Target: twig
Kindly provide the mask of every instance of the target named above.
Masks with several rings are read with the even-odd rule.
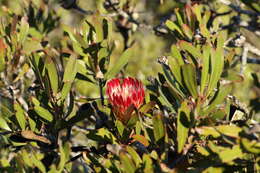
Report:
[[[247,59],[247,63],[254,64],[260,64],[260,58],[254,58],[248,57]]]
[[[247,64],[260,64],[260,58],[247,57],[246,60],[247,58]],[[242,56],[235,56],[236,59],[242,60]]]
[[[89,128],[85,128],[78,126],[72,126],[72,130],[75,130],[76,131],[85,133],[90,131],[95,129]]]
[[[240,74],[242,75],[246,67],[247,60],[248,50],[249,52],[248,45],[249,44],[245,44],[243,50],[242,59],[241,63]]]
[[[0,132],[0,135],[4,135],[2,136],[7,135],[13,133],[12,131],[6,131],[4,132]]]
[[[253,53],[259,56],[260,56],[260,50],[251,44],[250,43],[246,43],[246,45],[248,49],[248,51]]]
[[[88,11],[81,8],[77,5],[77,0],[69,0],[71,1],[65,0],[61,0],[60,3],[63,8],[68,10],[73,9],[77,11],[78,12],[79,12],[84,15],[90,15],[94,14],[93,11]]]
[[[240,7],[233,4],[228,0],[219,0],[219,1],[228,6],[239,13],[246,14],[252,16],[260,16],[260,13],[256,13],[248,10],[244,10],[240,8]]]

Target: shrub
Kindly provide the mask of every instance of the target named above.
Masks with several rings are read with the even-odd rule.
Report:
[[[92,2],[94,10],[88,11],[75,1],[50,2],[41,0],[35,1],[22,0],[15,8],[7,1],[2,1],[0,32],[0,75],[1,79],[0,110],[0,135],[1,141],[0,172],[7,172],[218,172],[256,172],[260,170],[259,159],[260,148],[259,137],[259,87],[258,71],[259,59],[251,57],[260,55],[257,44],[259,40],[259,25],[260,7],[258,1],[241,1],[239,6],[225,0],[208,2],[200,1],[188,3],[165,1],[151,3],[131,1],[113,1],[107,0]],[[146,13],[147,21],[143,21],[134,8],[142,8],[153,14],[151,20]],[[73,15],[73,24],[66,24],[68,14]],[[159,55],[157,62],[153,59]],[[161,15],[167,16],[165,21]],[[81,20],[76,24],[76,18]],[[158,19],[160,24],[155,26]],[[160,64],[160,68],[153,64]],[[256,63],[251,65],[246,63]]]

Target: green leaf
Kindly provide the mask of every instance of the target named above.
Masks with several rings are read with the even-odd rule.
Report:
[[[24,42],[23,47],[23,52],[26,54],[30,54],[37,51],[42,50],[43,48],[39,40],[28,39]]]
[[[28,119],[29,125],[31,130],[34,131],[36,130],[36,124],[34,120],[32,118],[28,117]]]
[[[34,155],[32,155],[31,158],[32,163],[43,173],[47,172],[46,171],[44,164]]]
[[[259,1],[255,0],[240,0],[245,4],[246,4],[247,7],[249,7],[255,11],[259,13],[260,13],[260,6]]]
[[[86,46],[84,40],[79,35],[75,34],[74,34],[73,30],[70,26],[66,25],[62,25],[63,30],[68,33],[69,37],[71,40],[73,48],[73,50],[82,56],[86,56],[85,55],[84,53],[81,45]],[[85,44],[82,44],[83,43]]]
[[[95,26],[96,36],[96,40],[97,42],[101,42],[104,38],[103,27],[103,21],[101,24],[101,20],[102,21],[100,16],[95,16],[94,21],[93,19],[94,23],[93,25]]]
[[[186,24],[182,24],[184,25],[181,25],[182,30],[187,37],[191,40],[193,36],[193,33],[189,26]]]
[[[68,61],[66,65],[64,74],[63,79],[64,84],[62,88],[61,95],[61,100],[64,100],[66,98],[70,91],[72,84],[72,83],[74,80],[76,76],[77,72],[77,61],[76,57],[72,55]]]
[[[4,103],[2,99],[1,101],[3,103],[0,103],[0,111],[1,109],[0,114],[0,118],[1,116],[4,117],[9,117],[13,116],[13,112],[9,109],[12,109],[9,104],[11,103],[9,102]]]
[[[181,153],[184,147],[188,137],[189,127],[190,129],[191,117],[191,109],[188,105],[188,101],[186,99],[181,105],[181,106],[178,111],[177,124],[177,133],[178,149],[178,153]]]
[[[109,56],[109,50],[106,48],[100,48],[98,52],[98,55],[99,59],[103,58],[107,58],[105,57]]]
[[[201,34],[209,40],[211,36],[211,34],[206,25],[207,24],[201,24],[200,26]],[[204,12],[207,14],[208,11]],[[203,19],[206,20],[208,19]]]
[[[198,94],[196,78],[196,71],[193,65],[191,64],[185,64],[181,66],[182,73],[183,79],[184,82],[186,87],[190,93],[193,97],[193,98],[197,98]]]
[[[120,152],[119,157],[121,162],[123,166],[125,171],[131,173],[135,173],[136,168],[135,164],[134,164],[132,159],[128,156],[128,154],[124,152]]]
[[[149,155],[147,154],[143,154],[143,157],[142,157],[144,165],[145,165],[144,172],[145,173],[153,173],[154,172],[153,169],[154,171],[153,166],[153,162]]]
[[[205,114],[207,114],[211,112],[211,111],[215,109],[218,104],[222,104],[227,95],[231,92],[232,88],[232,84],[227,84],[220,86],[219,89],[212,100],[211,101],[211,102],[205,112]]]
[[[138,154],[132,147],[128,146],[127,145],[126,149],[129,154],[130,154],[134,161],[136,166],[138,167],[142,162],[142,160]]]
[[[27,63],[25,64],[21,67],[21,70],[18,75],[13,82],[17,82],[19,80],[24,77],[24,75],[28,72],[30,68],[28,64]]]
[[[205,27],[206,29],[206,25],[211,17],[211,12],[212,11],[208,10],[204,12],[203,19],[202,18],[203,22],[202,23]],[[202,34],[204,34],[203,32]],[[208,36],[207,38],[209,38]]]
[[[122,136],[123,136],[124,131],[125,127],[121,121],[120,120],[116,120],[115,125],[121,137]]]
[[[236,137],[238,137],[240,132],[243,130],[239,127],[234,125],[218,125],[220,126],[216,126],[217,131],[218,131],[223,134],[227,136]]]
[[[216,110],[217,111],[212,112],[210,116],[215,120],[219,120],[223,119],[227,114],[228,116],[228,114],[224,108],[220,108]]]
[[[31,35],[32,37],[40,40],[44,38],[45,36],[45,35],[40,33],[42,32],[36,29],[38,28],[32,27],[30,27],[29,30],[30,37]]]
[[[243,75],[241,74],[236,73],[238,72],[233,71],[229,71],[228,73],[227,71],[227,76],[225,76],[225,80],[229,80],[236,83],[243,82],[245,79]]]
[[[179,12],[179,8],[175,8],[174,11],[176,15],[178,23],[180,26],[184,24],[181,16]]]
[[[183,101],[186,96],[184,95],[182,91],[179,91],[181,90],[176,88],[178,87],[175,87],[171,85],[170,85],[167,83],[165,83],[164,86],[168,88],[170,94],[172,94],[172,95],[176,100],[177,101],[181,102],[182,101]]]
[[[209,67],[210,53],[210,49],[211,51],[209,44],[207,44],[207,45],[203,47],[202,65],[201,79],[200,86],[200,91],[201,95],[204,95],[204,90],[206,85],[208,81],[209,71]]]
[[[162,104],[168,106],[166,107],[172,108],[172,104],[170,102],[167,98],[162,90],[162,87],[159,87],[159,91],[160,95],[158,98],[158,99]]]
[[[155,107],[156,103],[155,101],[151,101],[147,103],[142,106],[139,110],[139,112],[145,114]]]
[[[158,113],[154,115],[152,119],[153,119],[153,129],[154,135],[156,142],[157,142],[162,139],[165,135],[165,129],[163,121],[163,117],[161,113]]]
[[[20,44],[23,44],[28,34],[29,30],[29,25],[25,17],[22,17],[21,22],[20,29],[19,38]]]
[[[237,145],[233,146],[230,150],[230,148],[227,148],[222,151],[217,153],[222,161],[222,162],[227,163],[233,161],[235,159],[244,157],[243,156],[243,154],[239,145]]]
[[[139,121],[137,121],[135,127],[135,131],[137,135],[140,135],[141,133],[141,131],[143,127],[141,122]]]
[[[91,114],[92,116],[95,110],[92,107],[90,103],[88,103],[81,105],[81,106],[77,112],[75,116],[74,116],[61,126],[61,129],[73,126],[75,124],[80,121],[84,120],[86,118],[91,116]]]
[[[84,40],[84,37],[79,33],[77,33],[74,35],[76,40],[78,41],[73,43],[76,45],[74,46],[77,46],[81,53],[83,51],[82,48],[83,46],[83,48],[87,48],[88,46],[87,40]],[[84,56],[84,53],[79,54],[82,55]]]
[[[1,72],[6,68],[5,65],[6,61],[5,63],[5,57],[4,59],[6,52],[6,47],[8,46],[6,46],[3,38],[0,38],[0,72]]]
[[[35,106],[34,109],[37,114],[42,118],[45,120],[49,121],[47,122],[52,122],[53,120],[53,115],[46,109],[40,106]]]
[[[70,38],[73,42],[77,42],[77,40],[74,35],[73,32],[73,30],[70,26],[66,25],[62,25],[63,30],[68,33]]]
[[[25,151],[27,150],[21,150],[21,155],[24,162],[26,164],[31,167],[33,167],[33,164],[30,157],[29,158],[29,154]]]
[[[60,159],[60,161],[58,166],[58,170],[61,171],[64,169],[65,163],[66,162],[65,153],[63,149],[63,147],[61,144],[59,147]]]
[[[51,57],[47,57],[45,63],[45,65],[47,69],[49,80],[50,80],[51,88],[54,94],[57,94],[58,90],[58,83],[59,81],[57,69],[55,63],[52,59]]]
[[[198,21],[199,21],[200,24],[202,20],[201,11],[201,7],[203,7],[197,4],[195,4],[192,9],[196,16]]]
[[[67,82],[63,85],[61,93],[61,100],[62,100],[66,99],[70,91],[72,84],[72,82]]]
[[[32,96],[31,95],[30,99],[34,106],[40,106],[40,102],[36,97]]]
[[[222,39],[220,33],[218,37],[217,49],[212,48],[211,51],[211,66],[210,81],[208,87],[208,91],[207,96],[211,94],[211,92],[216,86],[221,76],[223,70],[224,64],[223,43],[224,45],[223,37]]]
[[[204,127],[200,127],[196,128],[196,130],[200,135],[207,136],[211,136],[215,138],[220,137],[221,134],[217,131],[216,130],[214,127],[210,127],[206,126]]]
[[[182,84],[181,69],[181,65],[179,64],[177,59],[173,57],[169,57],[169,64],[171,68],[171,70],[173,74],[174,78],[178,83],[179,84],[181,85]]]
[[[0,128],[3,129],[10,131],[11,131],[11,130],[6,121],[4,118],[3,119],[1,114],[0,119]]]
[[[82,56],[86,56],[86,54],[84,52],[82,46],[81,48],[82,45],[78,42],[72,41],[73,50],[77,53]]]
[[[196,148],[197,151],[204,156],[209,156],[210,154],[208,150],[203,147],[199,145],[197,145]]]
[[[182,36],[184,36],[183,33],[179,27],[180,26],[178,26],[173,22],[169,20],[167,20],[165,24],[170,30],[174,31],[175,30],[179,32]]]
[[[177,61],[179,65],[183,65],[184,63],[184,61],[180,52],[176,45],[172,45],[171,48],[171,53],[174,58],[178,60]]]
[[[63,78],[63,82],[72,82],[75,78],[77,71],[77,58],[75,56],[71,55],[66,65]]]
[[[198,48],[197,48],[190,43],[182,40],[182,41],[179,42],[180,47],[184,50],[185,50],[191,54],[193,56],[198,59],[202,59],[203,57],[204,56],[200,53],[200,49]]]
[[[211,136],[215,138],[217,138],[221,136],[222,134],[227,136],[234,137],[238,137],[240,132],[243,130],[239,127],[232,125],[221,125],[219,126],[211,127],[207,126],[201,127],[196,128],[196,131],[200,134],[204,136]]]
[[[91,27],[88,22],[84,21],[82,24],[82,32],[83,40],[86,40],[87,42],[89,34],[90,30],[90,26]]]
[[[174,76],[173,77],[172,73],[169,68],[165,65],[164,64],[162,65],[165,76],[170,85],[168,88],[169,88],[174,95],[174,97],[175,97],[179,100],[183,100],[181,99],[185,96],[184,95],[182,92],[177,86],[180,86],[175,82],[177,81],[173,78]],[[175,70],[177,70],[173,73],[180,73],[180,71],[178,70],[181,70],[177,68],[179,67],[174,67]],[[165,81],[164,86],[166,86],[167,85]],[[176,75],[177,76],[180,74]]]
[[[78,73],[83,74],[81,75],[86,75],[88,72],[87,68],[86,70],[86,65],[84,61],[79,59],[78,61],[77,59],[77,69]]]
[[[16,113],[15,113],[17,121],[18,121],[19,125],[22,130],[25,130],[26,125],[26,121],[24,111],[20,105],[18,104],[20,103],[14,103],[14,109]]]
[[[154,149],[151,153],[150,151],[150,157],[151,157],[156,160],[159,158],[158,154]]]
[[[42,61],[40,60],[42,60],[40,55],[35,53],[36,54],[32,54],[32,56],[30,58],[30,63],[35,74],[37,79],[39,80],[42,85],[43,85],[42,69],[40,69],[40,66],[42,65],[40,65]]]
[[[124,66],[128,63],[128,61],[132,54],[132,50],[131,49],[127,49],[120,57],[116,64],[112,66],[110,64],[110,66],[107,73],[105,75],[105,79],[109,79],[113,77],[119,72],[121,71],[119,70],[122,70]]]
[[[255,140],[250,140],[246,138],[242,138],[241,141],[241,143],[242,145],[245,150],[251,153],[260,154],[260,142]]]
[[[70,147],[67,142],[65,145],[61,145],[59,146],[60,160],[58,167],[59,172],[63,172],[64,171],[64,167],[65,167],[67,161],[68,161],[70,153]]]
[[[221,173],[225,172],[225,168],[221,167],[213,167],[211,166],[206,169],[202,171],[204,172],[201,173]]]

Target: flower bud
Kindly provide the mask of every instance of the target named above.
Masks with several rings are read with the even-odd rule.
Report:
[[[127,122],[131,117],[132,113],[136,107],[137,110],[143,103],[145,94],[144,92],[144,88],[143,84],[139,80],[129,77],[121,79],[120,78],[116,78],[112,79],[107,82],[107,87],[106,92],[109,101],[112,106],[112,110],[115,115],[118,119],[124,123],[128,123]]]

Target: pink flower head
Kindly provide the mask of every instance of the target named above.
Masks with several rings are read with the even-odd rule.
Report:
[[[128,111],[132,108],[129,108],[134,106],[137,110],[143,103],[145,94],[143,84],[139,80],[129,77],[121,79],[119,78],[115,78],[108,81],[107,84],[106,94],[108,95],[109,102],[111,103],[113,111],[117,117],[117,118],[123,122],[127,122],[131,117],[131,114],[134,109],[130,110],[130,114]]]

